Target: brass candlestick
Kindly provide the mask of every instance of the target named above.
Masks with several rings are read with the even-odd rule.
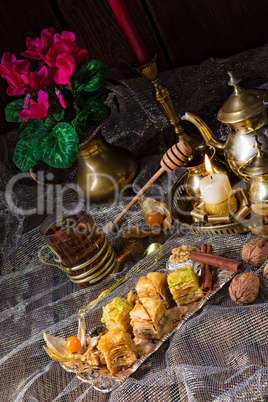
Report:
[[[158,68],[156,62],[155,58],[145,65],[137,68],[141,75],[147,79],[153,86],[153,96],[154,100],[158,103],[160,108],[163,112],[171,124],[175,129],[176,135],[177,133],[180,141],[185,140],[184,135],[184,130],[180,124],[180,120],[176,112],[171,96],[170,90],[160,82],[160,80],[158,72]]]

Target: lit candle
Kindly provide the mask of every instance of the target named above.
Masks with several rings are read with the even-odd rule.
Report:
[[[205,163],[206,169],[209,174],[203,178],[200,182],[200,191],[204,201],[206,211],[211,214],[223,214],[231,212],[235,212],[237,208],[237,203],[235,198],[232,192],[232,188],[229,181],[228,176],[222,173],[213,173],[212,167],[209,159],[207,155],[205,155]]]
[[[107,0],[119,25],[128,43],[137,62],[140,66],[144,65],[150,61],[150,56],[141,38],[132,18],[123,0]]]

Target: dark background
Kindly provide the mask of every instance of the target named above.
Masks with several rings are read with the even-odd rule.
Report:
[[[124,0],[146,46],[152,54],[157,54],[159,72],[180,66],[199,63],[209,57],[228,57],[236,53],[266,44],[268,40],[268,0]],[[74,32],[76,36],[76,43],[89,51],[91,58],[99,59],[108,65],[108,77],[119,80],[139,76],[133,66],[134,58],[106,0],[10,0],[0,2],[0,57],[6,51],[13,53],[18,57],[20,52],[25,50],[25,41],[27,36],[38,37],[43,28],[52,27],[59,33],[63,30],[69,30]],[[7,83],[0,77],[0,133],[4,133],[15,126],[5,121],[4,110],[7,103],[13,99],[5,94]]]

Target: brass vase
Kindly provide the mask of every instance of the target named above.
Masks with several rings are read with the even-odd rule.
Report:
[[[121,192],[132,182],[138,170],[138,164],[135,156],[131,151],[122,147],[113,145],[106,141],[101,132],[101,125],[91,133],[87,139],[80,144],[80,152],[77,156],[77,169],[76,182],[80,191],[85,199],[95,202],[100,201],[108,202],[116,199]]]

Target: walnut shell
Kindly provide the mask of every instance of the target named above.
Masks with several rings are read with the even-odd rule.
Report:
[[[258,268],[265,262],[268,257],[268,238],[258,237],[245,244],[242,250],[242,258],[244,262],[256,268]]]
[[[258,294],[260,286],[260,279],[256,274],[252,273],[240,273],[234,277],[229,287],[229,293],[232,300],[236,303],[240,305],[246,305],[252,303],[256,298]]]
[[[263,273],[264,278],[268,280],[268,263],[267,263],[264,268]]]

